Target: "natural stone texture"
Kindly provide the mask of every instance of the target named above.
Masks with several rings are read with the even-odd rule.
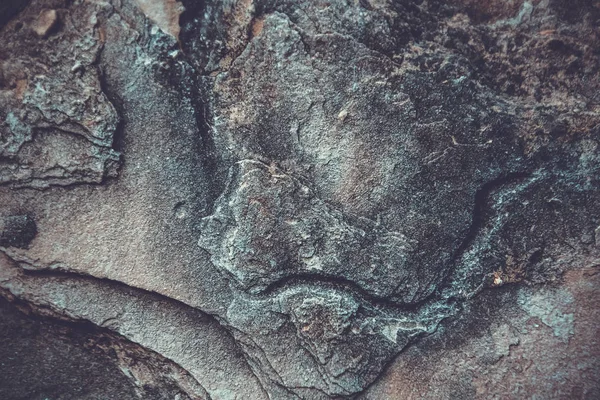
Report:
[[[385,375],[360,398],[365,399],[398,398],[441,399],[470,398],[528,398],[534,395],[545,398],[575,398],[592,399],[600,395],[597,379],[600,369],[597,330],[598,309],[595,305],[599,299],[597,266],[566,272],[563,286],[546,288],[536,291],[526,287],[516,288],[508,287],[482,294],[477,304],[466,310],[460,318],[447,324],[435,334],[410,349],[387,371]]]
[[[89,398],[331,399],[344,398],[596,398],[599,391],[596,272],[600,258],[600,112],[599,7],[588,1],[526,0],[477,2],[469,0],[327,1],[267,0],[195,1],[147,0],[98,2],[33,0],[25,6],[8,1],[0,25],[0,295],[14,303],[1,309],[10,325],[32,330],[49,323],[46,336],[35,341],[51,355],[36,355],[8,330],[4,336],[27,360],[13,371],[6,396],[80,398],[82,389],[66,374],[56,374],[60,387],[49,387],[47,378],[25,376],[26,366],[40,359],[44,372],[70,352],[111,372],[104,378],[91,377]]]
[[[97,27],[99,14],[107,11],[98,6],[72,8],[75,13],[44,9],[35,16],[37,6],[33,6],[24,10],[20,21],[11,21],[3,30],[0,69],[0,115],[2,119],[0,150],[0,183],[20,187],[46,187],[53,184],[66,185],[80,182],[101,183],[106,177],[115,176],[120,156],[112,147],[118,119],[115,109],[102,90],[97,62],[102,48],[103,34]],[[61,28],[55,35],[49,35],[58,24],[59,15],[62,15]],[[28,28],[37,35],[29,35]]]

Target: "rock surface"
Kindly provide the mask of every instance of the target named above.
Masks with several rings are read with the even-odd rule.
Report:
[[[235,399],[317,399],[596,398],[600,396],[599,296],[600,222],[600,5],[593,1],[525,0],[269,1],[116,0],[101,2],[35,0],[0,4],[0,295],[1,335],[0,398]]]

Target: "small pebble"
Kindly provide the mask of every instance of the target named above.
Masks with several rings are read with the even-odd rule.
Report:
[[[32,28],[36,34],[40,37],[47,37],[50,32],[56,25],[58,21],[58,16],[56,10],[45,10],[40,13],[37,19]]]

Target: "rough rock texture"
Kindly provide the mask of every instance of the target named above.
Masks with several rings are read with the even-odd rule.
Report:
[[[225,1],[159,0],[10,0],[0,4],[0,327],[0,397],[12,399],[317,399],[600,398],[599,288],[600,244],[600,3],[587,0],[451,0],[229,0]]]
[[[97,63],[103,40],[101,32],[94,27],[98,24],[98,17],[93,7],[81,7],[70,10],[61,10],[32,7],[22,13],[22,21],[12,21],[11,28],[3,30],[0,72],[0,85],[1,89],[0,106],[1,114],[0,183],[16,187],[31,187],[42,188],[51,185],[67,185],[81,182],[98,183],[110,176],[115,176],[119,155],[112,147],[114,133],[117,127],[118,117],[114,108],[102,90]],[[52,35],[59,27],[61,31]]]

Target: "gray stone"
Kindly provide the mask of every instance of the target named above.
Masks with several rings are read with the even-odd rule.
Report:
[[[515,397],[592,398],[598,391],[600,348],[595,338],[600,212],[600,84],[599,33],[600,9],[583,0],[566,6],[557,1],[269,1],[191,1],[157,0],[82,2],[32,0],[25,6],[7,2],[0,24],[0,285],[8,316],[26,308],[28,315],[9,317],[31,330],[43,323],[69,325],[67,330],[52,328],[38,346],[50,349],[46,357],[18,344],[24,360],[39,360],[48,372],[68,352],[112,371],[88,398],[336,399],[341,398],[493,398],[510,392]],[[28,362],[16,366],[6,396],[80,397],[79,385],[50,390],[45,377],[25,377]],[[5,343],[21,343],[8,330]]]

